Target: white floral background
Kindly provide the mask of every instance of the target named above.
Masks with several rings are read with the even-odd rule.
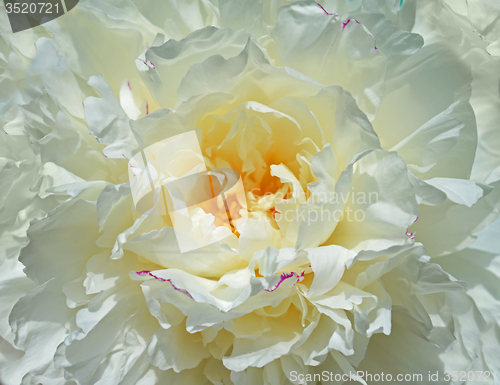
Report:
[[[417,373],[440,372],[440,384],[465,382],[444,380],[444,371],[490,371],[500,377],[500,200],[500,2],[493,0],[346,0],[302,1],[268,0],[82,0],[71,12],[40,27],[12,34],[3,2],[0,9],[0,377],[2,385],[149,384],[266,385],[339,383],[343,381],[297,381],[291,371],[311,376],[326,371],[337,374],[361,371],[397,374]],[[207,166],[236,168],[242,175],[251,217],[235,234],[198,252],[180,254],[169,216],[143,215],[134,208],[128,180],[128,159],[143,148],[171,136],[196,129]],[[331,219],[311,221],[313,213],[360,210],[367,215],[362,222]],[[357,195],[377,192],[377,201],[329,202],[327,194]],[[199,223],[201,232],[214,231],[213,218],[206,214]],[[181,161],[167,165],[174,177],[184,166]]]

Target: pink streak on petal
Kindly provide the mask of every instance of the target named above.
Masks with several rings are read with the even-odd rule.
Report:
[[[155,65],[150,61],[145,61],[141,59],[137,59],[139,60],[143,63],[150,68],[151,68],[155,69]]]
[[[280,279],[280,280],[273,288],[269,289],[263,289],[268,292],[272,292],[276,290],[285,280],[290,278],[295,277],[297,278],[295,284],[294,282],[294,286],[297,282],[301,282],[305,277],[305,270],[299,275],[294,272],[286,273],[286,272],[281,274]]]
[[[407,228],[406,233],[407,236],[410,237],[412,238],[410,239],[414,239],[414,237],[415,233],[408,232],[409,230],[409,228]],[[416,223],[419,217],[417,216],[413,223],[413,224]]]
[[[351,21],[353,21],[358,24],[362,25],[358,20],[354,19],[349,19],[342,23],[342,27],[341,31],[345,31],[344,30]],[[364,31],[369,34],[374,40],[374,49],[377,50],[379,50],[378,49],[376,45],[376,40],[374,36],[371,33]],[[336,39],[335,40],[336,42]]]
[[[325,8],[320,4],[316,4],[328,15],[334,15],[331,13],[327,12]]]
[[[137,272],[135,273],[140,275],[147,274],[152,277],[158,280],[165,282],[169,282],[175,290],[182,292],[186,294],[192,299],[194,300],[194,299],[188,291],[184,289],[178,287],[174,284],[172,282],[170,279],[166,279],[159,277],[155,275],[150,271],[146,270],[142,270],[144,271]]]
[[[272,292],[276,290],[285,280],[290,278],[297,274],[295,273],[291,272],[293,273],[282,273],[280,277],[280,281],[271,289],[265,289],[265,291],[270,292]]]
[[[150,274],[151,272],[152,271],[144,270],[143,271],[139,271],[135,273],[140,275],[144,274]]]

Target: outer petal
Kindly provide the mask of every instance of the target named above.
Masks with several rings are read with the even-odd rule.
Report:
[[[444,46],[432,45],[422,49],[401,64],[387,80],[387,93],[384,97],[380,110],[373,124],[384,148],[391,148],[417,131],[419,127],[429,135],[432,127],[431,119],[446,120],[446,116],[435,118],[458,100],[468,98],[471,79],[470,70],[458,61],[451,51]],[[440,170],[441,175],[431,176],[442,176],[443,170],[451,177],[460,178],[469,178],[475,152],[469,150],[476,147],[475,121],[469,107],[465,105],[457,111],[457,115],[451,117],[458,129],[461,123],[466,124],[460,131],[454,150],[447,155]],[[438,137],[436,130],[432,130],[434,138]],[[415,139],[423,140],[423,136]],[[452,125],[447,128],[453,129]]]
[[[351,190],[349,196],[337,197],[346,201],[346,205],[343,218],[326,244],[337,244],[356,251],[367,250],[381,250],[396,245],[403,245],[408,242],[407,229],[417,217],[418,208],[413,187],[408,180],[408,173],[403,160],[393,153],[376,150],[358,160],[354,171]]]
[[[166,329],[159,329],[151,339],[148,345],[148,354],[151,360],[152,364],[163,370],[172,368],[175,372],[179,372],[188,369],[197,367],[203,359],[207,358],[211,355],[203,346],[202,337],[200,333],[190,334],[185,329],[183,324]]]
[[[454,203],[448,200],[438,206],[421,205],[419,217],[418,221],[409,230],[415,233],[415,239],[421,242],[425,245],[430,256],[437,257],[461,250],[473,243],[476,238],[474,234],[496,219],[499,211],[499,197],[498,181],[491,185],[495,188],[491,192],[480,199],[471,207],[466,206]]]
[[[91,77],[89,83],[101,93],[102,98],[90,97],[84,100],[85,117],[90,130],[102,144],[108,145],[104,152],[108,156],[116,158],[131,158],[139,149],[141,139],[139,138],[137,133],[130,126],[130,120],[126,115],[106,81],[101,77]]]
[[[148,49],[145,54],[146,62],[153,63],[150,69],[142,73],[142,77],[150,88],[159,105],[165,108],[173,108],[177,100],[177,91],[182,79],[192,65],[203,61],[209,57],[217,54],[227,58],[238,55],[246,44],[250,35],[244,31],[235,32],[229,29],[220,30],[213,27],[206,27],[191,34],[181,41],[170,40],[162,45]]]
[[[186,101],[192,96],[209,93],[229,93],[235,96],[234,103],[251,100],[267,105],[285,96],[298,98],[315,94],[320,90],[321,85],[297,72],[291,72],[284,69],[271,66],[264,53],[251,38],[238,56],[228,59],[218,56],[210,57],[202,63],[196,64],[191,67],[182,81],[178,90],[178,101]]]
[[[490,43],[487,48],[488,52],[492,55],[496,56],[500,56],[500,46],[499,42],[500,38],[500,21],[498,17],[500,13],[500,5],[496,2],[492,0],[481,1],[475,0],[471,0],[467,2],[468,10],[468,15],[476,31],[483,37],[486,42]]]
[[[334,15],[327,14],[314,1],[303,1],[284,6],[278,12],[276,27],[272,33],[280,48],[280,57],[279,64],[289,66],[327,86],[334,85],[339,85],[351,92],[360,106],[370,117],[374,116],[379,106],[382,93],[382,87],[386,63],[384,55],[377,51],[374,39],[357,20],[349,19],[343,23]]]
[[[128,2],[126,12],[107,2],[89,0],[81,3],[62,18],[58,18],[54,23],[43,24],[51,33],[61,52],[67,58],[69,67],[84,80],[101,73],[106,79],[117,96],[122,82],[126,77],[130,80],[139,78],[136,65],[136,59],[143,50],[146,42],[152,43],[156,34],[163,31],[154,26],[135,10],[135,6]],[[109,47],[113,47],[112,51]]]

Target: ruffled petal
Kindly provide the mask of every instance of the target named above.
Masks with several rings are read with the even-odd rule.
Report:
[[[386,67],[386,59],[383,54],[378,51],[373,36],[355,19],[348,19],[343,22],[339,19],[338,15],[328,14],[317,4],[311,1],[297,2],[281,7],[278,13],[276,26],[273,32],[273,36],[280,48],[279,64],[291,67],[327,86],[334,85],[339,85],[351,92],[363,111],[373,118],[380,104],[383,80]]]

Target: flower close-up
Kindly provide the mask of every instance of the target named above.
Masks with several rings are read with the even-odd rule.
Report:
[[[57,2],[65,11],[25,27],[14,17],[43,4],[26,0],[0,4],[0,385],[282,385],[407,383],[412,384],[500,384],[500,167],[500,3],[495,0],[92,0]]]

